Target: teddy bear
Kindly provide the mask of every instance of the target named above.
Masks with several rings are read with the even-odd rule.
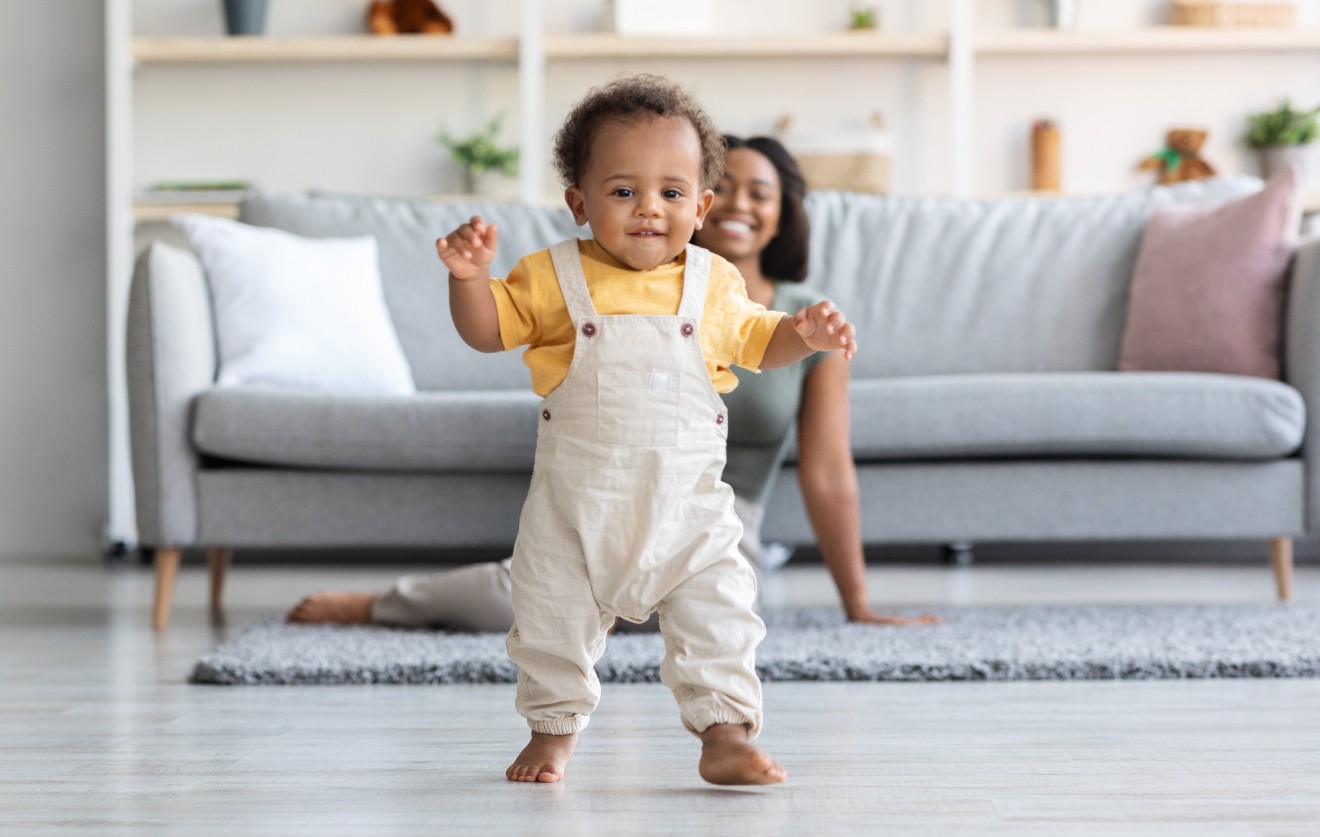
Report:
[[[369,6],[366,17],[367,29],[375,35],[391,35],[404,33],[449,34],[453,32],[453,21],[431,0],[373,0]]]
[[[1215,176],[1216,170],[1199,155],[1208,134],[1207,130],[1187,128],[1174,128],[1166,133],[1166,147],[1140,162],[1139,171],[1159,171],[1158,184],[1171,184]]]

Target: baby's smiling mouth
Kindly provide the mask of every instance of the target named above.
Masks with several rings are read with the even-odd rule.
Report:
[[[639,237],[659,237],[664,234],[659,231],[648,228],[633,231],[632,235]]]

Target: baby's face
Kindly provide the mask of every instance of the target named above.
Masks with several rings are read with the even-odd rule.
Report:
[[[676,260],[709,210],[714,196],[711,190],[701,188],[702,151],[696,129],[686,120],[675,116],[607,123],[598,129],[593,139],[586,170],[577,185],[567,188],[565,196],[578,224],[588,223],[597,242],[617,260],[636,270],[648,270]]]

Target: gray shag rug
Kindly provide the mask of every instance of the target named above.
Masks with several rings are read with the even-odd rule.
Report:
[[[1094,606],[953,608],[942,611],[943,625],[894,628],[847,624],[836,607],[764,614],[769,634],[757,650],[757,669],[765,681],[936,681],[1320,677],[1320,606],[1263,604],[1253,605]],[[258,624],[197,662],[189,680],[194,683],[237,685],[514,683],[517,671],[506,655],[503,634],[367,627],[289,625],[273,621]],[[664,644],[657,633],[615,633],[596,669],[602,682],[658,682]]]

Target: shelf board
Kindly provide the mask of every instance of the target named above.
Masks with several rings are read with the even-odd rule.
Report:
[[[201,214],[236,219],[239,214],[239,199],[190,203],[184,202],[142,200],[133,204],[133,219],[139,223],[167,223],[171,217],[178,214]],[[520,203],[516,197],[455,193],[376,195],[375,198],[384,201],[450,203],[464,204],[471,203]],[[563,207],[562,197],[554,196],[543,201],[541,205],[551,209]],[[363,194],[363,198],[374,197]]]
[[[1221,52],[1300,51],[1320,50],[1320,29],[1275,27],[1218,27],[1156,26],[1121,30],[1062,30],[1043,28],[977,32],[974,37],[975,51],[987,55],[1051,55],[1058,54]]]
[[[592,33],[547,35],[545,39],[546,56],[552,59],[810,57],[854,56],[943,58],[947,52],[947,36],[936,33],[840,32],[808,35],[668,37],[624,36],[608,33]]]
[[[133,219],[140,223],[167,222],[172,216],[179,214],[197,214],[210,215],[228,218],[238,218],[238,201],[226,202],[192,203],[157,202],[138,202],[133,205]]]
[[[410,35],[380,37],[365,34],[293,37],[249,36],[187,38],[137,38],[133,44],[133,58],[140,63],[179,63],[456,60],[516,61],[518,54],[517,38]],[[610,33],[551,34],[544,38],[548,59],[811,57],[918,57],[943,59],[948,53],[948,37],[942,33],[839,32],[801,35],[677,37],[623,36]],[[1158,26],[1119,30],[1063,30],[1036,28],[977,32],[974,37],[976,52],[986,55],[1034,55],[1169,52],[1243,52],[1320,50],[1320,29],[1304,28]]]
[[[422,35],[374,36],[368,35],[302,37],[239,36],[206,38],[138,38],[133,41],[133,58],[140,63],[308,62],[322,61],[469,60],[514,61],[518,52],[517,40],[513,38],[495,38]]]

